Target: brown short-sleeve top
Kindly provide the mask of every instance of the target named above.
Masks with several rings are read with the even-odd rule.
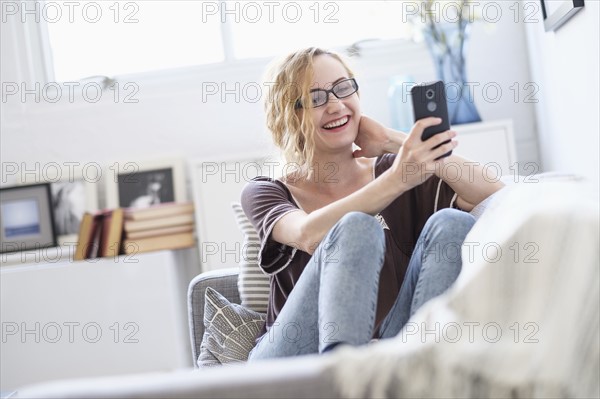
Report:
[[[266,327],[271,326],[285,303],[288,296],[298,280],[311,255],[295,247],[293,243],[282,244],[273,240],[271,236],[272,230],[277,221],[287,214],[300,208],[283,182],[266,177],[258,177],[247,183],[242,192],[241,203],[244,211],[258,233],[261,244],[258,258],[260,266],[266,274],[270,274],[270,294],[268,306]],[[401,195],[376,216],[384,228],[386,244],[386,251],[383,268],[381,272],[375,326],[376,332],[395,301],[404,278],[414,247],[427,219],[437,210],[455,205],[456,194],[449,185],[435,175],[426,181]],[[374,168],[375,179],[391,166],[396,154],[386,154],[377,158]]]

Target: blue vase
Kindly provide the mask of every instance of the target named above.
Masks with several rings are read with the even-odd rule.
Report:
[[[412,110],[412,104],[410,94],[411,87],[415,84],[414,78],[409,75],[399,75],[391,77],[390,86],[388,90],[388,96],[391,120],[390,128],[404,132],[410,132],[414,123],[414,118]]]
[[[425,39],[435,64],[438,79],[442,80],[445,84],[449,115],[451,125],[480,122],[481,118],[475,106],[472,93],[467,85],[465,66],[465,49],[468,42],[469,24],[463,21],[459,23],[430,25],[424,32]]]

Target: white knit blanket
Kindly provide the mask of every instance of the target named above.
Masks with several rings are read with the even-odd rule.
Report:
[[[600,397],[600,332],[599,217],[598,204],[579,183],[563,181],[513,185],[499,193],[468,235],[463,246],[463,270],[455,285],[445,294],[426,304],[411,320],[398,337],[373,344],[367,349],[341,349],[333,372],[343,397],[445,397],[499,398],[504,397]]]

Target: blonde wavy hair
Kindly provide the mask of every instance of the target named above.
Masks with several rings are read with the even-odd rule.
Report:
[[[296,105],[299,100],[301,104],[311,104],[310,92],[314,75],[313,64],[314,58],[321,55],[328,55],[339,61],[347,72],[351,79],[355,75],[341,56],[334,52],[315,47],[311,47],[295,51],[270,65],[264,78],[265,85],[269,87],[269,94],[265,100],[266,123],[275,144],[282,151],[286,162],[296,164],[299,173],[300,169],[311,170],[314,153],[314,141],[315,127],[309,112],[304,112],[308,107],[298,109]]]

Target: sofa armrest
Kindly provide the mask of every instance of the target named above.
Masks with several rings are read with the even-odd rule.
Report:
[[[227,298],[230,302],[240,304],[240,298],[237,283],[239,270],[238,266],[233,268],[221,269],[203,273],[197,276],[190,282],[188,290],[188,318],[190,333],[193,361],[194,366],[197,367],[197,361],[204,332],[204,325],[203,321],[205,302],[205,292],[207,287],[211,287]]]

